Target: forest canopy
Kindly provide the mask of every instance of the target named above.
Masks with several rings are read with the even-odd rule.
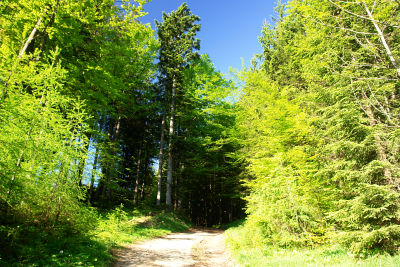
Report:
[[[331,243],[340,243],[356,255],[380,252],[397,253],[400,245],[400,104],[400,3],[392,0],[340,1],[330,0],[291,0],[277,6],[274,22],[263,26],[260,41],[262,53],[254,56],[251,67],[236,72],[237,83],[217,70],[209,56],[199,53],[201,21],[185,3],[156,22],[156,30],[141,22],[147,1],[82,0],[39,0],[25,1],[3,0],[0,4],[0,256],[21,257],[20,244],[27,232],[42,232],[54,236],[83,235],[97,224],[99,211],[112,209],[122,204],[129,207],[149,206],[185,214],[194,224],[211,227],[246,217],[242,231],[251,239],[249,246],[305,247]]]
[[[254,59],[255,67],[243,71],[240,76],[245,82],[242,96],[237,104],[236,133],[241,148],[236,154],[246,162],[247,184],[250,195],[246,196],[248,217],[246,223],[248,231],[261,233],[262,238],[258,242],[284,246],[313,245],[329,242],[339,242],[350,248],[351,252],[357,255],[384,250],[393,253],[397,252],[400,238],[399,211],[399,130],[398,126],[399,62],[399,4],[395,1],[307,1],[294,0],[277,6],[278,15],[274,25],[265,25],[260,40],[264,51]]]

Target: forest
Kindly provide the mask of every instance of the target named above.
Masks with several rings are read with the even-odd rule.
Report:
[[[256,248],[265,258],[269,249],[317,249],[338,246],[357,261],[382,255],[399,260],[400,228],[400,2],[396,0],[290,0],[277,4],[273,23],[264,25],[259,38],[263,53],[254,55],[250,67],[244,67],[229,78],[216,69],[209,55],[199,53],[201,21],[185,2],[176,10],[164,12],[154,29],[140,20],[146,13],[146,0],[129,1],[99,0],[1,0],[0,5],[0,266],[108,266],[94,263],[100,259],[78,253],[73,263],[71,244],[105,250],[104,262],[110,262],[109,249],[117,244],[99,230],[121,224],[132,214],[156,215],[158,222],[183,219],[193,226],[214,227],[240,224],[227,231],[227,244],[234,254],[242,255],[242,263],[248,267],[243,251]]]

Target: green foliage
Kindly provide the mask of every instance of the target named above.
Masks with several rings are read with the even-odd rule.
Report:
[[[145,1],[137,1],[134,6],[125,0],[119,7],[109,0],[82,1],[3,1],[0,5],[0,168],[0,195],[1,257],[10,257],[20,263],[33,262],[38,265],[87,265],[85,257],[94,265],[95,258],[110,259],[108,247],[102,240],[98,242],[86,233],[97,225],[97,214],[83,202],[89,198],[93,203],[112,187],[118,189],[118,170],[123,163],[119,145],[125,142],[117,142],[120,135],[113,124],[120,126],[122,118],[128,120],[135,116],[141,105],[147,105],[152,96],[149,83],[155,72],[154,59],[158,45],[149,26],[138,22],[138,18],[144,14],[142,10]],[[94,160],[89,156],[93,149],[97,151],[97,165],[93,167],[88,188],[84,186],[88,162]],[[103,176],[107,180],[107,187],[99,188]],[[85,249],[85,245],[96,247]],[[99,257],[94,254],[99,249]]]
[[[200,41],[196,38],[196,34],[200,29],[201,25],[196,23],[201,19],[197,16],[192,14],[187,4],[183,3],[177,10],[173,11],[169,14],[163,13],[162,22],[156,21],[157,31],[160,45],[158,57],[159,61],[158,65],[160,84],[164,91],[162,93],[164,97],[164,109],[168,106],[179,109],[182,96],[185,94],[185,88],[183,84],[185,69],[189,68],[195,59],[199,58],[198,50],[200,49]],[[175,115],[171,111],[170,118],[172,121]]]
[[[235,89],[233,82],[225,78],[215,67],[207,55],[203,55],[185,70],[183,82],[185,91],[181,98],[181,104],[177,109],[177,119],[180,130],[175,142],[176,160],[184,167],[182,172],[178,174],[180,180],[178,192],[182,201],[182,208],[190,214],[194,222],[201,225],[211,226],[229,222],[233,219],[240,218],[243,214],[242,210],[243,202],[240,198],[241,185],[237,176],[240,171],[241,165],[232,159],[231,153],[238,147],[234,140],[230,140],[230,134],[234,121],[234,105],[225,101]]]
[[[290,100],[288,94],[289,88],[281,88],[261,71],[251,71],[243,74],[243,78],[246,84],[238,104],[237,117],[237,138],[243,147],[237,155],[248,163],[247,170],[250,178],[245,182],[251,193],[246,197],[247,203],[248,223],[261,230],[256,236],[260,234],[265,238],[269,238],[272,243],[284,246],[306,243],[320,242],[317,237],[325,226],[322,217],[319,188],[323,187],[323,181],[318,179],[315,174],[317,166],[310,153],[315,142],[310,135],[311,127],[305,112],[301,110],[295,99]]]
[[[160,41],[159,64],[161,74],[172,82],[172,77],[179,79],[178,77],[182,77],[182,69],[186,67],[192,60],[198,57],[198,54],[194,51],[200,49],[200,43],[199,39],[195,38],[196,32],[200,31],[200,25],[195,23],[201,19],[197,16],[192,14],[187,4],[183,3],[177,10],[167,14],[164,12],[162,17],[163,21],[161,22],[156,22],[158,36]]]
[[[358,196],[350,200],[343,200],[339,201],[339,210],[331,214],[331,218],[337,221],[342,228],[347,231],[339,235],[339,239],[345,244],[349,246],[352,252],[359,255],[361,254],[365,255],[371,252],[377,252],[380,250],[384,250],[390,253],[396,253],[399,245],[400,226],[396,224],[399,219],[398,203],[399,201],[399,194],[395,192],[389,187],[385,186],[373,185],[368,184],[357,188],[361,191]]]
[[[2,239],[0,239],[1,248],[0,264],[7,266],[18,266],[22,264],[32,266],[64,266],[68,265],[79,266],[109,266],[114,259],[111,253],[111,250],[136,241],[162,236],[174,232],[183,231],[187,230],[190,225],[176,215],[171,213],[162,213],[156,210],[146,209],[141,209],[129,210],[122,206],[100,214],[87,210],[85,214],[78,215],[82,221],[81,228],[85,232],[77,234],[76,232],[61,232],[59,228],[56,235],[47,233],[39,230],[35,227],[21,225],[14,227],[1,226],[0,231]],[[8,238],[12,238],[11,242],[5,241]]]
[[[56,51],[52,60],[49,64],[39,64],[31,77],[20,84],[21,88],[29,88],[30,92],[10,91],[2,103],[0,111],[1,129],[1,141],[4,145],[1,150],[1,173],[0,201],[6,210],[21,218],[25,217],[27,221],[50,228],[61,221],[65,222],[69,220],[74,221],[79,215],[75,217],[74,213],[80,213],[80,205],[78,201],[83,198],[83,192],[78,185],[79,181],[76,175],[76,169],[73,163],[82,156],[82,146],[86,143],[84,121],[85,114],[82,101],[64,96],[58,92],[64,83],[65,73],[58,64],[53,63],[58,55]]]
[[[11,266],[27,265],[32,266],[59,266],[72,265],[81,266],[94,265],[105,266],[112,258],[109,252],[109,248],[103,242],[93,239],[93,236],[87,233],[93,230],[98,223],[98,216],[96,211],[82,207],[75,207],[75,211],[70,211],[69,215],[70,217],[53,225],[52,230],[46,229],[46,225],[40,224],[28,224],[25,220],[16,225],[4,225],[1,229],[1,237],[0,262],[2,265]]]
[[[315,123],[317,135],[324,139],[323,146],[318,153],[325,166],[318,173],[325,176],[335,188],[336,193],[330,213],[326,220],[333,220],[335,226],[343,232],[340,239],[354,253],[359,255],[384,251],[395,253],[398,249],[398,189],[397,162],[390,160],[396,152],[389,143],[391,136],[397,131],[390,127],[396,119],[397,104],[388,95],[397,95],[396,82],[392,80],[394,72],[392,67],[381,67],[391,65],[384,49],[377,49],[383,46],[382,39],[373,37],[377,32],[374,24],[367,18],[360,22],[360,15],[365,17],[368,8],[374,5],[374,18],[378,17],[390,24],[394,20],[398,20],[398,16],[388,12],[387,7],[392,6],[392,12],[397,8],[387,1],[366,4],[321,2],[316,5],[310,1],[291,1],[291,14],[299,14],[298,20],[302,21],[304,34],[308,37],[302,39],[308,43],[317,43],[318,47],[307,49],[316,57],[320,55],[326,57],[325,64],[319,65],[314,59],[307,60],[305,66],[311,63],[309,68],[303,68],[308,86],[315,96],[317,113],[309,112],[316,117]],[[384,36],[390,49],[397,50],[398,46],[390,40],[398,35],[398,31],[387,31]],[[300,51],[308,45],[299,43],[298,47]],[[316,66],[321,70],[317,73],[311,69]],[[347,14],[339,19],[337,12]],[[383,61],[377,60],[376,56],[386,59]],[[373,33],[372,37],[362,32]],[[342,53],[340,57],[332,56]]]
[[[139,22],[146,1],[124,1],[118,6],[111,0],[49,0],[17,1],[5,0],[0,5],[0,264],[67,265],[106,265],[111,259],[108,249],[142,239],[187,229],[188,225],[173,215],[140,210],[128,211],[122,207],[98,215],[86,202],[105,207],[132,202],[149,203],[156,184],[152,166],[163,144],[158,142],[160,118],[163,114],[169,123],[168,195],[176,208],[191,215],[192,221],[203,226],[219,225],[240,218],[245,200],[247,216],[244,224],[228,232],[230,247],[252,265],[283,263],[350,265],[356,262],[345,255],[343,246],[358,258],[379,253],[397,254],[400,244],[400,166],[398,160],[400,153],[399,57],[400,53],[400,4],[390,0],[342,1],[292,0],[278,6],[274,25],[264,25],[260,39],[263,52],[255,57],[251,69],[239,71],[238,80],[245,85],[239,89],[215,69],[208,56],[198,54],[200,42],[195,36],[200,29],[199,18],[192,14],[186,3],[168,14],[164,13],[162,22],[157,22],[159,40],[155,40],[153,29]],[[372,265],[393,263],[389,258],[376,256],[361,262]],[[234,92],[240,96],[232,101]],[[153,63],[157,55],[160,63]],[[302,257],[294,248],[301,249]]]
[[[129,244],[141,240],[165,235],[174,232],[179,232],[187,230],[190,225],[173,213],[161,213],[158,211],[153,211],[150,209],[146,209],[127,211],[126,209],[116,208],[115,210],[103,214],[94,233],[96,237],[109,246],[119,246]]]
[[[397,141],[398,117],[398,69],[396,64],[398,47],[399,30],[391,25],[399,21],[398,6],[391,1],[367,1],[363,2],[294,0],[278,7],[279,15],[274,26],[265,25],[260,40],[263,47],[262,64],[259,68],[256,64],[249,70],[243,70],[239,77],[245,83],[238,105],[236,125],[234,134],[242,148],[236,156],[247,164],[245,183],[249,189],[249,194],[246,198],[248,217],[243,231],[254,232],[254,236],[261,236],[258,243],[282,246],[314,245],[322,243],[339,241],[357,255],[364,255],[379,252],[397,253],[398,249],[399,173]],[[378,29],[390,27],[381,34]],[[368,11],[373,10],[372,18]]]
[[[242,266],[333,266],[397,266],[400,259],[399,255],[389,256],[391,255],[376,255],[372,257],[365,257],[368,255],[361,253],[356,258],[354,254],[349,253],[348,249],[342,246],[333,244],[328,244],[311,248],[283,248],[266,244],[260,240],[260,235],[257,235],[257,231],[244,225],[241,225],[230,228],[225,232],[226,244],[232,253],[233,258]]]
[[[200,196],[190,197],[200,183],[206,191],[205,180],[215,179],[214,195],[201,207],[213,206],[213,219],[232,216],[232,203],[224,207],[222,201],[234,195],[238,202],[238,180],[234,178],[235,169],[225,162],[225,151],[231,152],[234,147],[226,142],[227,129],[232,124],[231,105],[223,102],[233,86],[213,67],[209,58],[198,56],[199,40],[194,37],[199,28],[199,18],[191,13],[186,3],[177,10],[163,16],[163,23],[157,23],[159,40],[154,39],[154,30],[139,21],[144,14],[143,5],[148,1],[120,1],[118,5],[111,0],[62,1],[58,0],[33,1],[1,1],[0,6],[0,191],[1,258],[7,263],[42,265],[102,265],[110,259],[108,248],[144,238],[167,233],[172,230],[184,230],[188,227],[171,213],[143,218],[141,222],[132,219],[136,214],[118,210],[99,216],[90,206],[112,207],[116,204],[132,202],[134,196],[143,203],[148,203],[154,187],[154,175],[152,169],[159,145],[157,139],[160,133],[158,115],[164,112],[167,104],[174,97],[171,88],[176,89],[177,116],[181,122],[177,129],[176,147],[186,151],[175,164],[180,171],[182,190],[175,189],[175,202],[180,201],[182,207],[193,210]],[[153,83],[158,66],[154,63],[159,50],[159,84]],[[199,221],[206,217],[198,212]],[[194,183],[200,176],[205,178]],[[191,116],[197,117],[193,123]]]

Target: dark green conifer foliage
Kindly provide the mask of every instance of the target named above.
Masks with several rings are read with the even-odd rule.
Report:
[[[356,254],[382,250],[393,252],[397,251],[399,240],[399,194],[398,141],[398,56],[398,5],[392,1],[334,1],[294,0],[288,2],[275,26],[266,26],[260,39],[264,49],[262,69],[249,71],[244,76],[246,86],[239,104],[238,125],[242,127],[238,132],[248,164],[250,195],[248,201],[249,223],[261,224],[261,229],[265,235],[265,241],[277,244],[305,244],[327,240],[324,234],[334,234]],[[289,202],[294,206],[288,209]],[[275,215],[270,217],[272,209]]]
[[[156,22],[158,35],[160,44],[159,57],[159,64],[160,80],[167,92],[165,99],[169,104],[164,107],[165,110],[169,109],[169,132],[168,155],[168,165],[166,189],[166,206],[171,208],[172,204],[173,163],[173,148],[175,127],[174,129],[176,108],[180,107],[179,96],[182,95],[185,89],[182,85],[184,70],[189,66],[190,62],[198,57],[196,50],[200,50],[200,41],[195,36],[200,29],[200,25],[195,23],[201,19],[192,14],[187,4],[183,3],[176,11],[173,11],[169,14],[163,13],[162,22]]]
[[[226,101],[227,97],[231,96],[235,88],[233,83],[216,70],[208,56],[204,55],[186,70],[183,84],[186,89],[182,99],[182,104],[177,115],[179,133],[176,139],[177,165],[181,171],[178,176],[177,207],[187,211],[194,222],[200,225],[211,226],[229,222],[242,216],[243,200],[240,199],[242,186],[237,175],[241,170],[241,164],[235,161],[231,155],[238,147],[237,143],[230,138],[231,130],[234,124],[234,105]]]

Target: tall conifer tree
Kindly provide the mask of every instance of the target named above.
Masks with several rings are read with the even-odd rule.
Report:
[[[168,167],[166,195],[166,204],[169,208],[172,204],[171,196],[172,192],[173,158],[174,126],[175,120],[175,110],[177,102],[177,97],[180,93],[184,71],[193,59],[198,57],[197,51],[200,47],[200,41],[195,37],[196,32],[200,30],[200,25],[195,23],[201,19],[192,14],[187,4],[183,3],[177,10],[169,14],[163,13],[163,22],[156,22],[160,44],[159,63],[160,79],[168,92],[170,112],[169,121]]]

